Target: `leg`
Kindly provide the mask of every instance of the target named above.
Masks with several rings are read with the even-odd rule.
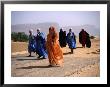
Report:
[[[48,58],[44,56],[41,58],[46,59]]]
[[[71,48],[71,53],[73,53],[73,48]]]
[[[85,48],[85,44],[83,42],[82,47]]]
[[[44,49],[42,49],[42,53],[43,59],[46,59],[48,55],[47,54],[46,50]]]
[[[85,42],[83,46],[85,49]]]
[[[85,44],[84,47],[85,49]]]
[[[82,47],[83,49],[83,45],[82,43]]]
[[[31,52],[28,53],[30,54],[29,57],[31,57]]]
[[[38,55],[38,57],[36,58],[40,58],[41,57],[38,50],[37,52],[36,50],[36,55]]]
[[[38,58],[42,57],[38,54],[38,57],[36,58]]]
[[[36,54],[37,56],[37,51]]]

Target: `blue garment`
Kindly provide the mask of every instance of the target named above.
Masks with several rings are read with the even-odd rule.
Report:
[[[45,35],[41,32],[39,32],[36,37],[36,51],[39,56],[44,56],[42,57],[47,58],[47,53],[46,46],[45,42],[46,44]]]
[[[28,50],[29,54],[31,52],[36,52],[36,43],[34,35],[29,35],[29,39]]]
[[[73,32],[69,32],[67,35],[67,41],[69,48],[76,48],[76,40],[75,36]]]

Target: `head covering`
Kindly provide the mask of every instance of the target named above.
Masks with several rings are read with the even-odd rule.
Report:
[[[61,28],[60,31],[61,33],[63,30],[63,28]]]
[[[71,29],[70,27],[69,32],[72,32],[72,28]]]
[[[61,29],[63,30],[65,28],[62,27]]]
[[[40,31],[42,29],[39,28],[36,30]]]
[[[33,32],[33,30],[31,29],[28,31]]]
[[[84,31],[84,29],[81,30]]]
[[[55,27],[51,26],[49,29],[49,33],[56,33]]]
[[[51,31],[54,33],[56,33],[56,30],[54,26],[51,26]]]
[[[37,29],[37,34],[38,34],[42,33],[40,32],[40,28]]]

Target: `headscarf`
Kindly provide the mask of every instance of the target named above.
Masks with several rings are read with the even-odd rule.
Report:
[[[41,29],[40,28],[36,29],[40,31]]]
[[[29,32],[31,32],[32,36],[33,34],[33,29],[30,29]]]
[[[70,36],[73,36],[72,29],[71,27],[69,30]],[[71,31],[70,32],[70,30],[71,30]]]
[[[33,31],[33,29],[28,30],[32,33]]]

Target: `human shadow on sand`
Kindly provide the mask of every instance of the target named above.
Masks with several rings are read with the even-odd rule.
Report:
[[[63,55],[73,54],[70,52],[66,53],[63,53]]]
[[[18,69],[27,69],[40,68],[50,68],[52,66],[27,66],[29,67],[25,67],[15,68]]]
[[[24,56],[27,57],[36,57],[34,56]]]
[[[82,47],[76,47],[76,49],[79,48],[84,48]]]
[[[15,60],[20,61],[31,60],[42,60],[46,58],[23,58],[25,57],[17,59]]]
[[[101,54],[98,52],[92,52],[90,53],[85,53],[88,54]]]

